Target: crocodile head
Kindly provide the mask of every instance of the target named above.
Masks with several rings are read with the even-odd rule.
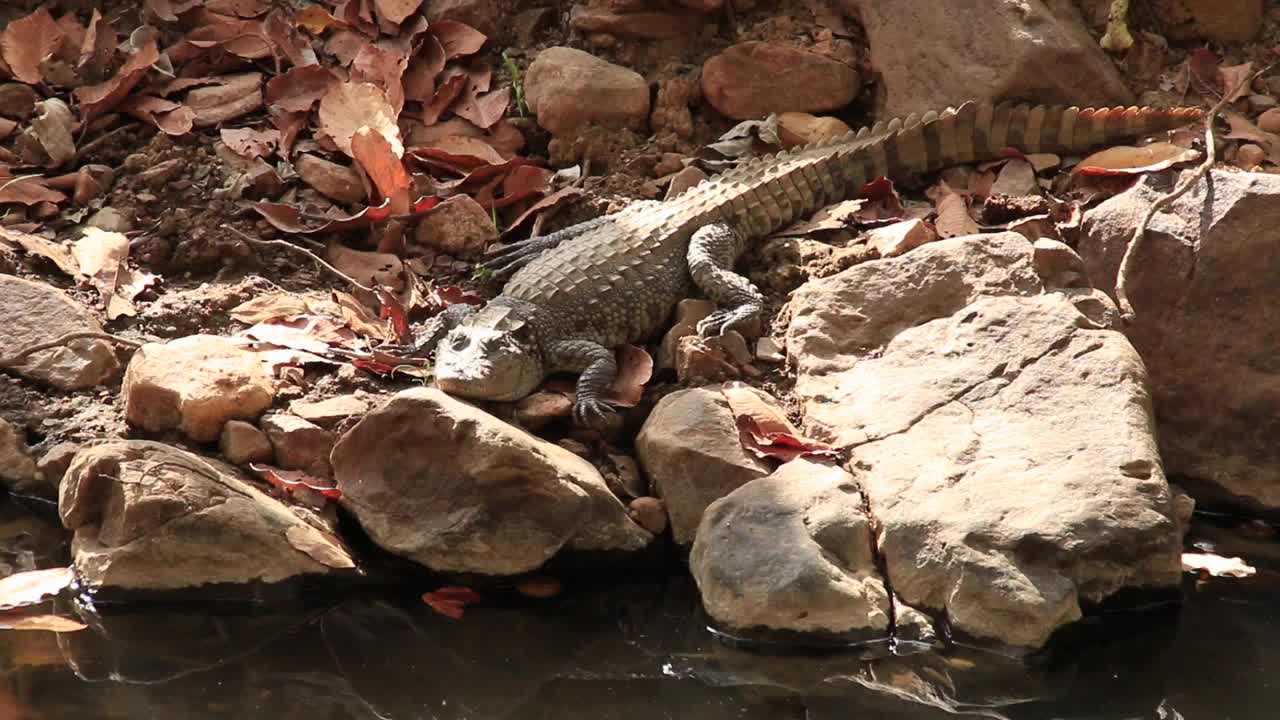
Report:
[[[504,309],[487,307],[450,331],[437,347],[434,372],[436,385],[447,393],[477,399],[509,401],[517,400],[531,393],[542,381],[546,375],[533,327]]]

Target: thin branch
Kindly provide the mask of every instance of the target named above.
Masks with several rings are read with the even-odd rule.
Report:
[[[1134,230],[1121,261],[1115,286],[1117,299],[1122,318],[1127,323],[1132,323],[1137,315],[1128,297],[1128,285],[1133,269],[1134,259],[1146,236],[1147,227],[1155,215],[1170,205],[1202,180],[1216,162],[1214,124],[1218,115],[1230,102],[1230,98],[1235,96],[1254,79],[1271,70],[1269,66],[1251,75],[1241,79],[1238,84],[1227,92],[1205,115],[1205,158],[1199,166],[1170,192],[1162,196],[1152,203]]]
[[[46,350],[58,347],[62,347],[75,340],[82,339],[95,339],[107,341],[131,349],[136,349],[142,346],[142,342],[116,336],[105,332],[87,331],[77,331],[64,334],[54,340],[32,345],[22,349],[8,357],[0,358],[0,368],[13,367],[30,355]]]
[[[311,251],[292,243],[281,240],[266,240],[254,238],[232,226],[226,227],[251,246],[266,247],[281,247],[306,256],[344,280],[356,288],[371,293],[375,292],[373,288],[365,285],[330,264]]]

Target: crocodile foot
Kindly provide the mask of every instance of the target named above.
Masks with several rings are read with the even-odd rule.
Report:
[[[604,428],[610,424],[610,417],[616,412],[605,401],[595,398],[588,398],[578,397],[574,404],[573,415],[576,424],[582,427],[598,429]]]
[[[699,335],[705,338],[722,336],[730,331],[737,331],[745,337],[752,337],[759,334],[759,321],[763,308],[755,303],[749,303],[735,307],[716,310],[702,320],[698,322],[696,328]]]

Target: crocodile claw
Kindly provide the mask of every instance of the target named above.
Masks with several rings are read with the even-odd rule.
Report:
[[[758,334],[758,327],[759,309],[751,305],[746,305],[735,308],[718,309],[697,323],[696,328],[699,335],[704,338],[718,337],[732,331],[737,331],[745,337],[749,337]]]
[[[578,397],[574,404],[573,415],[576,424],[583,427],[598,429],[606,427],[610,422],[610,418],[615,412],[607,403],[600,399]]]

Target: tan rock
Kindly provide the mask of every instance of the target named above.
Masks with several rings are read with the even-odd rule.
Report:
[[[59,290],[48,285],[7,275],[0,275],[0,315],[6,319],[0,325],[0,346],[4,355],[18,349],[54,340],[72,332],[102,332],[102,327],[89,311]],[[120,368],[113,346],[107,342],[95,339],[77,339],[62,346],[35,353],[10,369],[24,377],[51,385],[63,390],[76,390],[105,383],[119,374]]]
[[[653,537],[629,519],[626,510],[590,463],[555,445],[536,438],[438,390],[421,388],[401,392],[365,416],[339,440],[332,454],[335,477],[343,494],[341,503],[354,514],[372,540],[385,549],[436,570],[506,575],[534,570],[564,549],[634,551],[644,548]]]
[[[1088,274],[1083,261],[1074,249],[1062,242],[1046,238],[1041,238],[1034,241],[1033,250],[1033,266],[1047,287],[1054,288],[1079,287],[1090,287]]]
[[[704,514],[690,556],[690,569],[700,589],[704,607],[717,621],[738,629],[764,628],[802,632],[850,633],[859,630],[871,637],[882,637],[889,631],[890,599],[876,567],[872,529],[854,478],[837,466],[801,459],[785,464],[769,476],[752,481],[711,504]]]
[[[136,352],[126,371],[121,390],[126,418],[130,423],[152,432],[177,429],[198,442],[211,442],[219,437],[224,423],[231,419],[253,419],[272,404],[275,384],[267,374],[258,355],[227,338],[208,335],[195,335],[163,343],[148,343]]]
[[[1232,163],[1243,170],[1251,170],[1258,167],[1267,160],[1267,153],[1261,146],[1251,143],[1246,143],[1239,146]]]
[[[696,333],[696,326],[698,322],[712,313],[716,308],[715,303],[708,300],[688,298],[680,301],[677,305],[674,323],[664,336],[661,342],[658,355],[656,359],[656,367],[660,369],[675,368],[675,360],[676,350],[681,339]]]
[[[1258,128],[1264,131],[1274,133],[1280,133],[1280,108],[1271,108],[1261,113],[1258,118],[1256,124]]]
[[[675,392],[660,400],[645,423],[636,441],[637,456],[652,485],[654,493],[666,503],[675,540],[682,545],[693,541],[704,511],[708,505],[750,481],[768,475],[772,470],[771,465],[742,448],[734,418],[718,385]]]
[[[656,536],[665,533],[668,526],[668,519],[665,504],[661,499],[647,496],[636,498],[629,503],[629,515],[637,524]]]
[[[370,406],[368,402],[355,394],[347,394],[316,401],[306,401],[296,400],[291,402],[288,408],[291,413],[324,428],[330,429],[353,416],[361,416],[369,411]]]
[[[524,80],[525,100],[536,116],[540,125],[558,136],[586,124],[618,125],[635,127],[643,123],[649,112],[649,88],[643,77],[634,71],[608,62],[583,51],[566,47],[552,47],[541,51],[527,70]]]
[[[814,143],[845,135],[852,130],[847,124],[837,118],[826,116],[822,117],[803,112],[784,112],[778,115],[778,136],[784,148],[789,149],[801,145]]]
[[[283,468],[301,470],[322,477],[330,477],[332,473],[329,458],[336,440],[332,432],[290,413],[269,413],[258,422],[273,447],[277,465]]]
[[[839,109],[850,103],[860,90],[861,82],[858,72],[847,64],[814,53],[785,46],[756,41],[747,41],[733,46],[704,62],[702,77],[702,91],[704,96],[717,111],[731,118],[742,120],[761,118],[771,113],[794,112],[821,112]]]
[[[1152,397],[1159,426],[1160,451],[1166,466],[1198,501],[1227,502],[1254,510],[1280,508],[1280,446],[1272,440],[1280,431],[1280,376],[1274,362],[1280,304],[1275,278],[1280,277],[1280,246],[1273,240],[1280,221],[1280,177],[1269,174],[1213,171],[1210,185],[1203,180],[1152,220],[1127,286],[1137,317],[1124,330],[1142,355],[1150,376]],[[1082,226],[1085,233],[1078,246],[1091,278],[1110,293],[1133,227],[1166,188],[1153,177],[1087,212]]]
[[[71,550],[78,577],[89,589],[173,590],[222,583],[273,583],[308,575],[328,575],[355,567],[346,550],[296,516],[286,506],[263,493],[225,464],[155,442],[111,440],[84,448],[77,454],[62,483],[59,510],[64,524],[75,532]]]
[[[415,232],[415,241],[419,245],[436,249],[457,257],[475,257],[481,254],[487,245],[497,241],[498,233],[491,216],[478,202],[468,195],[455,195],[425,214],[420,221]]]
[[[219,450],[229,463],[242,466],[252,463],[273,463],[275,456],[273,445],[267,435],[253,424],[242,420],[229,420],[224,425],[219,438]]]
[[[869,230],[864,237],[865,244],[876,251],[880,257],[893,257],[901,255],[913,249],[937,240],[938,236],[932,227],[917,219],[898,222]]]
[[[1119,72],[1088,30],[1076,7],[1068,0],[1029,0],[1013,3],[971,3],[959,12],[939,12],[936,0],[901,0],[891,3],[868,0],[841,0],[842,5],[861,19],[869,40],[871,65],[880,73],[886,94],[881,116],[886,118],[937,110],[968,101],[999,101],[1007,99],[1029,99],[1042,103],[1086,106],[1131,104],[1135,101]]]
[[[515,411],[517,420],[522,427],[532,430],[538,429],[557,419],[564,419],[571,415],[573,402],[571,397],[563,393],[553,392],[536,392],[520,400],[516,405]]]
[[[37,463],[40,474],[47,487],[56,493],[58,487],[76,453],[81,449],[77,443],[63,442],[55,445],[47,450],[40,458]]]
[[[1153,0],[1152,8],[1162,23],[1163,33],[1171,40],[1186,40],[1197,39],[1225,43],[1236,43],[1248,41],[1258,35],[1263,25],[1264,0]]]
[[[1180,580],[1180,547],[1172,497],[1160,464],[1142,360],[1121,333],[1096,327],[1064,293],[1046,293],[1033,265],[1034,246],[1019,234],[1001,233],[942,240],[896,258],[861,265],[804,286],[793,295],[787,348],[798,369],[796,392],[805,410],[804,431],[847,448],[879,530],[878,545],[895,592],[911,607],[944,614],[959,632],[1016,646],[1040,647],[1057,628],[1080,618],[1082,604],[1100,602],[1127,588],[1175,588]]]
[[[0,417],[0,482],[11,488],[27,487],[38,483],[41,477],[35,460],[30,456],[21,430]]]
[[[304,182],[326,197],[337,202],[353,204],[364,202],[367,196],[364,185],[357,171],[350,167],[341,165],[308,153],[302,153],[294,159],[294,168]]]

